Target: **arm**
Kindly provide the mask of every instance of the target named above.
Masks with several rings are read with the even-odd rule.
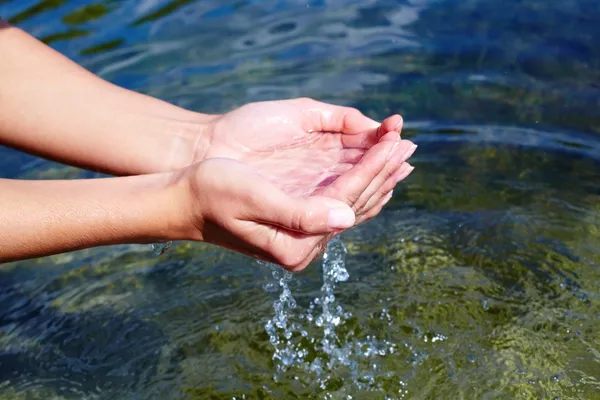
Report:
[[[356,217],[349,203],[324,194],[300,198],[291,196],[244,164],[231,159],[215,158],[193,164],[182,170],[166,173],[84,180],[25,181],[0,179],[0,263],[103,245],[135,243],[148,243],[171,240],[190,240],[207,242],[295,270],[303,269],[319,254],[328,238],[355,225]],[[387,156],[394,150],[394,142],[384,141],[374,146],[356,166],[357,173],[343,175],[331,186],[341,199],[358,198],[385,169]],[[376,209],[382,208],[382,199]]]
[[[168,174],[85,180],[45,181],[25,181],[0,179],[0,263],[10,261],[54,254],[96,246],[126,243],[148,243],[186,238],[189,230],[177,215],[182,200],[180,188]]]
[[[231,160],[216,159],[197,163],[181,171],[125,177],[81,180],[59,180],[41,181],[0,179],[0,263],[54,254],[102,245],[158,242],[172,240],[191,240],[212,243],[250,256],[280,263],[294,268],[306,266],[311,259],[304,261],[327,234],[349,228],[355,223],[355,217],[351,208],[342,201],[317,196],[305,199],[292,198],[242,164]]]
[[[203,133],[207,125],[214,117],[188,111],[151,97],[118,87],[99,78],[21,30],[0,22],[0,143],[21,150],[61,162],[115,175],[138,174],[172,170],[186,166],[193,160],[195,150],[206,146]]]

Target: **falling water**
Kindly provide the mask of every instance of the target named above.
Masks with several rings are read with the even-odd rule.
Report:
[[[291,293],[288,283],[292,279],[292,274],[275,264],[268,264],[272,269],[272,274],[281,290],[279,297],[274,303],[275,316],[265,324],[265,329],[269,335],[271,344],[275,347],[275,352],[273,358],[281,363],[279,371],[298,362],[303,360],[306,352],[296,348],[290,340],[294,332],[300,328],[297,324],[289,321],[290,310],[296,309],[296,302]],[[268,290],[275,285],[268,285],[264,288]],[[281,338],[279,332],[283,333]]]
[[[371,336],[367,336],[366,340],[355,340],[344,343],[344,339],[338,336],[337,328],[352,317],[351,313],[344,311],[342,305],[337,302],[334,292],[338,283],[348,281],[349,275],[346,266],[347,248],[340,239],[336,238],[328,244],[322,263],[322,284],[319,296],[313,299],[305,312],[299,311],[289,286],[293,275],[276,264],[269,264],[276,282],[265,285],[266,291],[279,291],[279,296],[274,302],[274,316],[266,322],[265,327],[274,348],[273,358],[276,363],[278,373],[284,372],[295,366],[316,373],[319,385],[324,389],[331,371],[339,371],[342,366],[350,373],[352,382],[363,388],[373,384],[373,370],[359,370],[359,359],[376,357],[394,352],[395,345],[386,341],[378,342]],[[308,361],[309,350],[318,356]],[[370,369],[375,369],[377,364],[373,363]],[[278,380],[278,374],[273,377]]]

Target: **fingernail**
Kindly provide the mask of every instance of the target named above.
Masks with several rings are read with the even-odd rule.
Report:
[[[397,125],[396,123],[395,130],[399,132],[400,132],[401,129],[403,125],[403,120],[401,116],[401,119],[399,123]]]
[[[351,209],[347,208],[337,208],[329,211],[328,218],[328,227],[334,229],[345,229],[349,228],[353,226],[355,222],[355,214]]]
[[[416,150],[418,146],[415,144],[413,144],[406,152],[402,157],[402,160],[403,162],[410,158]]]
[[[385,206],[391,199],[393,195],[393,190],[389,192],[388,193],[384,198],[382,201],[382,205]]]
[[[396,181],[397,183],[404,179],[413,171],[415,167],[409,165],[409,167],[407,168],[402,172],[398,176]]]
[[[387,156],[386,161],[389,161],[391,159],[394,152],[398,145],[399,141],[396,141],[391,148]]]

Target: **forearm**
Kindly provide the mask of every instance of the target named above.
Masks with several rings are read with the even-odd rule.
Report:
[[[203,133],[207,124],[213,117],[188,111],[167,103],[111,84],[99,78],[16,27],[0,27],[0,143],[28,152],[61,162],[111,174],[122,175],[158,172],[183,167],[193,160],[195,150],[205,146]]]
[[[0,180],[0,262],[37,257],[102,245],[134,243],[152,243],[160,241],[185,239],[189,237],[182,214],[183,186],[171,178],[170,173],[140,176],[83,180],[48,181]]]

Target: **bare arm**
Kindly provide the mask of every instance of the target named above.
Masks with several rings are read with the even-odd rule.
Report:
[[[181,213],[184,196],[172,177],[166,174],[156,174],[131,177],[83,180],[47,181],[25,181],[0,179],[0,263],[16,260],[42,256],[96,246],[123,243],[144,243],[189,238],[189,228],[185,230]]]
[[[0,22],[0,143],[18,149],[61,162],[111,174],[120,175],[147,173],[171,170],[185,166],[192,161],[195,148],[205,146],[203,135],[206,125],[213,117],[188,111],[154,98],[121,88],[101,79],[19,29]]]
[[[320,241],[328,235],[350,227],[355,223],[355,216],[350,206],[338,200],[320,196],[301,199],[291,197],[241,163],[225,159],[214,159],[197,163],[177,172],[83,180],[0,180],[0,263],[54,254],[102,245],[154,242],[172,240],[191,240],[207,242],[292,268],[304,268],[317,253]]]

